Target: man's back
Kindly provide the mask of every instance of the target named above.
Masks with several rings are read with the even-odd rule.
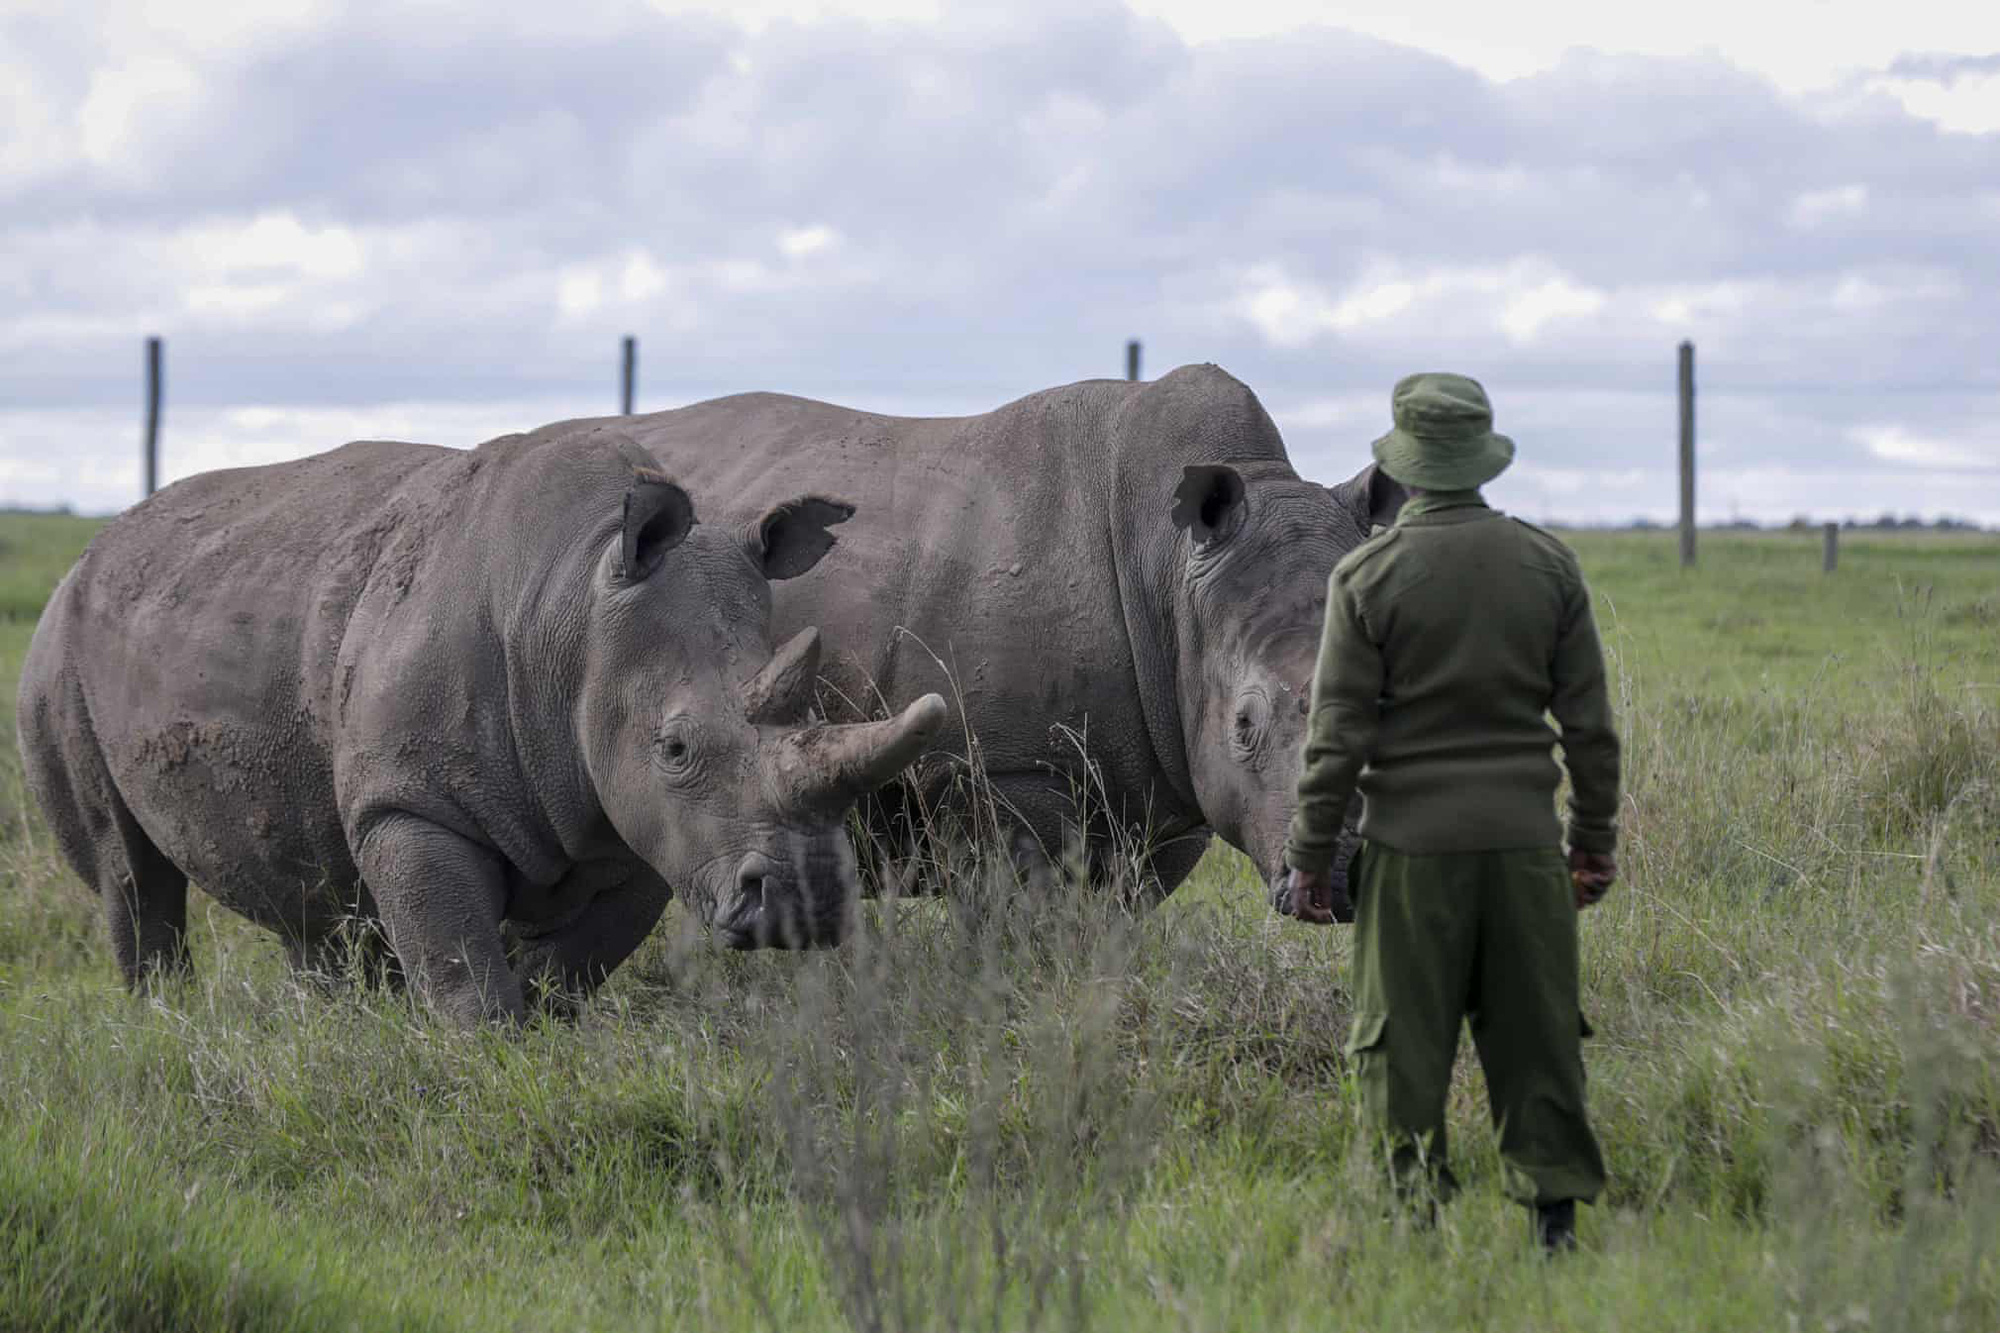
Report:
[[[1349,695],[1317,713],[1324,723],[1307,741],[1307,768],[1318,753],[1337,756],[1339,771],[1364,761],[1356,782],[1365,802],[1360,833],[1372,841],[1417,854],[1558,845],[1564,838],[1552,800],[1561,776],[1551,754],[1558,737],[1545,718],[1554,713],[1573,780],[1570,841],[1589,851],[1613,842],[1618,754],[1601,654],[1584,581],[1572,553],[1557,538],[1487,508],[1476,492],[1427,494],[1408,505],[1396,526],[1347,556],[1330,579],[1328,649],[1353,666],[1319,688]]]

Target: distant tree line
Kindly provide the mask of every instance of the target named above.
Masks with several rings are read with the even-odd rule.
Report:
[[[1929,520],[1913,515],[1898,516],[1886,511],[1869,521],[1850,515],[1839,522],[1843,530],[1872,531],[1980,532],[1988,530],[1978,522],[1948,515]],[[1765,531],[1818,532],[1826,521],[1799,514],[1783,525],[1770,525],[1743,518],[1701,525],[1704,530],[1725,531]],[[1622,531],[1661,531],[1670,529],[1675,525],[1641,517],[1622,525]]]
[[[1941,516],[1927,523],[1915,515],[1896,516],[1892,513],[1884,512],[1871,521],[1864,522],[1852,516],[1846,518],[1841,525],[1844,529],[1885,530],[1983,531],[1982,525],[1976,522],[1951,516]],[[1820,524],[1799,515],[1789,522],[1788,528],[1794,530],[1818,528]]]

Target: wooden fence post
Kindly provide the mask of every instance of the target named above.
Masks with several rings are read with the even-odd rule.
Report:
[[[622,340],[621,414],[627,416],[633,415],[636,375],[636,337],[627,334]]]
[[[1822,565],[1824,573],[1832,573],[1836,570],[1838,557],[1838,541],[1839,525],[1835,522],[1825,522],[1823,526],[1823,554]]]
[[[162,396],[162,339],[151,335],[146,342],[146,406],[143,465],[145,496],[151,496],[158,489],[158,442]]]
[[[1126,380],[1131,381],[1137,381],[1140,377],[1140,366],[1141,344],[1139,339],[1128,339],[1126,346]]]
[[[1694,347],[1691,341],[1680,342],[1678,353],[1680,525],[1680,562],[1683,567],[1692,567],[1696,560],[1694,384]]]

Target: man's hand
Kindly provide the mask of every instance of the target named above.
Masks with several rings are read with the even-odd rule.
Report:
[[[1336,890],[1331,871],[1312,874],[1294,868],[1289,870],[1288,885],[1290,900],[1288,914],[1304,922],[1323,924],[1352,921],[1354,916],[1352,902],[1345,888]]]
[[[1576,891],[1576,904],[1579,911],[1598,902],[1615,882],[1617,872],[1614,858],[1610,854],[1571,849],[1568,859],[1571,881]]]

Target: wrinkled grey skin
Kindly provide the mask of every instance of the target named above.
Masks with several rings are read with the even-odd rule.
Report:
[[[930,690],[963,700],[967,725],[1000,797],[1041,849],[1057,855],[1072,832],[1081,756],[1059,727],[1086,733],[1111,819],[1149,828],[1158,841],[1155,890],[1170,892],[1199,859],[1211,830],[1248,854],[1272,883],[1279,882],[1327,579],[1336,560],[1400,507],[1402,490],[1372,468],[1330,490],[1297,477],[1277,429],[1251,390],[1218,367],[1186,366],[1155,382],[1088,381],[1035,394],[978,417],[898,419],[770,393],[727,398],[616,421],[664,465],[704,490],[751,508],[791,491],[830,489],[857,499],[862,514],[842,531],[843,559],[777,590],[777,625],[822,624],[828,637],[827,696],[898,704]],[[1085,831],[1099,851],[1109,839],[1108,819]],[[876,804],[870,819],[892,823],[894,811]]]
[[[37,629],[21,678],[17,723],[28,781],[72,866],[102,897],[125,979],[183,968],[187,881],[282,937],[300,966],[320,965],[351,919],[379,920],[402,972],[434,1006],[458,1020],[520,1016],[526,979],[559,996],[589,991],[645,937],[674,890],[691,895],[733,945],[830,942],[840,937],[855,879],[841,820],[854,799],[912,761],[947,714],[941,698],[916,699],[898,719],[861,727],[798,727],[818,664],[818,635],[803,631],[773,655],[768,637],[771,579],[802,575],[830,548],[847,506],[811,498],[767,505],[744,527],[697,524],[688,495],[627,439],[599,430],[504,437],[472,451],[365,441],[292,464],[208,473],[172,486],[107,526],[57,590]]]

